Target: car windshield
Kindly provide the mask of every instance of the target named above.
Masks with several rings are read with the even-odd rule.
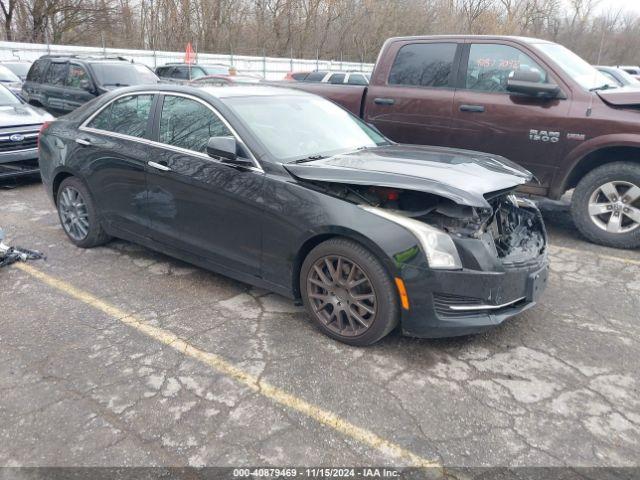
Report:
[[[31,63],[19,63],[4,63],[2,64],[10,70],[16,75],[20,77],[26,77],[31,66]]]
[[[21,101],[10,91],[4,86],[0,85],[0,106],[11,106],[20,105]]]
[[[221,75],[219,74],[225,75],[229,74],[229,67],[224,65],[198,65],[205,70],[207,75]]]
[[[584,89],[589,90],[604,88],[618,88],[614,81],[608,78],[587,62],[570,50],[561,45],[552,43],[542,43],[535,46],[548,56]]]
[[[625,80],[625,84],[632,85],[635,87],[640,85],[640,81],[624,70],[618,68],[617,71],[619,76]]]
[[[154,84],[158,83],[158,78],[150,69],[143,65],[121,62],[123,63],[98,63],[92,64],[92,66],[98,81],[103,86],[124,86],[144,84]]]
[[[318,158],[389,143],[384,137],[342,108],[322,98],[304,95],[275,95],[267,96],[229,97],[222,99],[240,118],[278,161],[285,163],[310,158]]]
[[[10,69],[3,65],[0,65],[0,82],[8,83],[19,82],[21,81],[20,78],[15,75]]]

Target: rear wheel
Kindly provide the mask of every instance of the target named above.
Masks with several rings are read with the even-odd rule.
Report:
[[[95,206],[88,190],[80,180],[74,177],[68,177],[62,181],[57,193],[57,207],[60,220],[64,230],[71,241],[76,245],[83,248],[89,248],[101,245],[107,242],[110,238],[101,227]]]
[[[640,247],[640,164],[625,162],[615,162],[598,167],[585,176],[579,183],[573,194],[571,208],[572,216],[577,227],[585,237],[594,242],[607,246],[618,248],[633,248]]]
[[[300,278],[300,286],[304,305],[318,327],[328,336],[348,344],[361,346],[373,344],[388,334],[398,324],[399,314],[397,295],[391,279],[381,262],[368,250],[356,242],[345,239],[331,239],[317,246],[309,253],[302,266]]]

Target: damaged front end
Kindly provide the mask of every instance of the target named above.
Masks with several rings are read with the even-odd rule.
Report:
[[[328,194],[359,205],[368,211],[402,224],[419,237],[421,232],[416,232],[417,221],[427,227],[426,233],[432,249],[447,241],[435,233],[439,231],[450,236],[453,242],[457,240],[474,239],[480,241],[497,261],[505,268],[524,266],[539,263],[546,255],[547,236],[542,217],[534,203],[527,199],[516,197],[511,190],[495,192],[485,195],[488,207],[476,207],[458,204],[450,199],[426,192],[385,187],[323,182],[311,182],[313,188]],[[467,267],[476,268],[477,262],[465,266],[459,257],[446,261],[441,257],[428,259],[430,268],[446,268],[453,269]],[[443,247],[442,251],[452,256],[450,247]]]

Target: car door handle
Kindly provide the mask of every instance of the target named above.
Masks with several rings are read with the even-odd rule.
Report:
[[[150,161],[147,163],[149,166],[162,171],[171,171],[171,168],[166,165],[159,163],[151,161]]]
[[[75,142],[83,146],[91,146],[92,144],[93,143],[89,140],[82,138],[77,138],[76,137]]]
[[[380,105],[391,105],[395,104],[395,100],[391,98],[381,98],[379,97],[374,99],[374,103]]]
[[[459,110],[462,112],[470,112],[481,113],[485,111],[485,107],[482,105],[474,105],[462,104],[464,105],[460,105]]]

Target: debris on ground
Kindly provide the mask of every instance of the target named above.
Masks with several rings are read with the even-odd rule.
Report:
[[[3,243],[4,237],[4,232],[0,227],[0,268],[9,265],[18,261],[23,261],[39,259],[46,259],[45,255],[41,252],[20,247],[9,246]]]

